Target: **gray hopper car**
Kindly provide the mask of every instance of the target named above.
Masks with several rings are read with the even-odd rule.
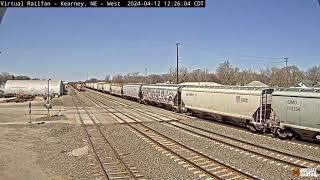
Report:
[[[140,101],[142,98],[142,94],[141,87],[142,89],[142,84],[127,84],[123,85],[123,94],[124,98],[136,100],[140,102]]]
[[[252,131],[263,130],[268,130],[270,125],[271,103],[271,94],[273,91],[273,89],[260,88],[246,88],[242,87],[222,86],[211,87],[201,86],[187,86],[182,88],[181,95],[182,102],[184,103],[184,111],[195,113],[200,113],[212,116],[218,119],[223,120],[227,119],[232,121],[237,124],[242,124]]]
[[[215,85],[196,85],[193,83],[178,85],[159,84],[155,85],[127,84],[123,85],[119,84],[110,84],[106,83],[103,88],[103,92],[108,92],[108,88],[111,94],[144,102],[150,104],[164,107],[179,111],[190,113],[199,113],[211,116],[218,120],[223,120],[230,121],[237,124],[242,124],[252,131],[261,131],[265,132],[270,130],[273,133],[283,139],[288,138],[300,137],[304,139],[320,140],[320,94],[319,90],[314,90],[279,89],[264,87],[243,87]],[[90,83],[86,86],[96,90],[96,83]]]
[[[110,90],[110,94],[111,94],[122,97],[123,95],[123,84],[111,84]]]
[[[149,103],[158,105],[162,106],[179,111],[181,106],[182,105],[180,96],[181,94],[181,86],[177,85],[143,85],[141,89],[142,93],[142,101],[146,103]]]
[[[103,92],[108,93],[110,93],[111,84],[109,83],[104,83],[100,86],[103,86],[101,87]]]
[[[276,90],[272,95],[272,106],[274,113],[273,118],[279,122],[279,126],[276,131],[276,135],[284,139],[288,138],[289,139],[299,137],[304,139],[320,141],[320,92],[316,92],[316,90],[294,89],[284,89],[280,90]]]

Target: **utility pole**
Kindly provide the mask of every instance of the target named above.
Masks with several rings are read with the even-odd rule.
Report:
[[[86,78],[88,82],[88,73],[87,71]]]
[[[290,58],[286,57],[284,59],[285,64],[286,78],[289,78],[288,77],[288,68],[287,70],[288,63],[288,59]],[[286,80],[287,80],[288,79],[286,79]]]
[[[147,68],[145,68],[145,83],[147,83]]]
[[[286,77],[286,81],[289,85],[288,80],[289,78],[290,80],[290,77],[288,71],[288,59],[290,58],[286,57],[284,59],[285,65]]]
[[[285,59],[284,57],[285,66],[287,72],[288,59],[290,58],[287,57]]]
[[[51,106],[50,101],[50,86],[49,88],[50,80],[52,79],[48,79],[48,82],[47,89],[48,87],[47,92],[47,101],[45,107],[46,105],[47,111],[47,119],[49,122],[50,114],[50,110]]]
[[[205,82],[207,82],[207,71],[208,69],[206,67],[205,72]]]
[[[176,52],[177,50],[176,55],[177,55],[176,60],[176,84],[179,84],[179,45],[182,43],[176,43],[176,49],[177,47]]]

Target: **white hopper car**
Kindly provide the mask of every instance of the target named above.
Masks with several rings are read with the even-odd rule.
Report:
[[[273,118],[279,123],[276,133],[280,138],[287,139],[298,137],[305,139],[312,140],[320,141],[320,91],[316,89],[296,89],[292,88],[290,89],[277,89],[272,95],[272,106],[274,114]]]
[[[204,86],[187,86],[182,88],[181,93],[181,98],[184,105],[183,107],[184,111],[194,113],[201,113],[212,116],[218,119],[222,120],[227,119],[239,124],[239,123],[243,124],[252,131],[261,130],[267,130],[270,125],[271,103],[271,94],[273,91],[273,89],[261,88],[247,88],[227,86],[206,87]]]
[[[147,103],[159,105],[171,108],[175,110],[179,111],[181,104],[180,97],[181,91],[181,87],[178,85],[143,85],[141,89],[142,93],[142,102]]]
[[[124,98],[136,100],[140,101],[142,98],[142,94],[141,87],[142,89],[142,84],[126,84],[124,85],[123,86],[123,94]]]
[[[123,84],[111,84],[110,90],[110,94],[111,94],[122,97],[123,95]]]

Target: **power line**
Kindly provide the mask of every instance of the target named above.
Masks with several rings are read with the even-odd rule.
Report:
[[[245,57],[253,58],[264,59],[274,59],[272,60],[276,59],[280,59],[279,60],[284,58],[282,57],[270,57],[260,56],[246,55],[238,55],[236,56]]]

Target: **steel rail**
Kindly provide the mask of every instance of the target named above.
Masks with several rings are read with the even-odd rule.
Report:
[[[142,127],[159,135],[173,142],[181,147],[182,147],[198,155],[215,163],[225,167],[241,175],[250,179],[257,179],[257,177],[253,176],[238,169],[218,161],[207,156],[189,147],[182,144],[163,134],[159,132],[158,132],[151,128],[143,124],[139,123],[138,125],[142,126]],[[223,179],[198,165],[192,162],[186,158],[178,154],[172,150],[163,145],[152,138],[148,136],[148,135],[132,125],[132,123],[129,123],[122,118],[118,115],[106,108],[100,105],[99,106],[105,109],[110,113],[111,113],[118,118],[123,120],[127,126],[133,129],[141,134],[148,139],[152,141],[164,149],[177,156],[195,167],[200,170],[214,177],[219,179]],[[100,100],[94,97],[88,95],[84,95],[92,101],[97,101],[104,105],[108,107],[108,105]],[[137,122],[134,118],[131,117],[114,108],[111,107],[111,108],[125,116]],[[136,122],[135,125],[137,125]]]
[[[99,126],[91,115],[87,110],[84,105],[83,100],[82,102],[78,96],[76,96],[79,102],[81,102],[81,104],[83,108],[88,116],[92,121],[97,129],[101,135],[103,139],[108,145],[112,150],[113,153],[116,157],[129,173],[130,175],[130,177],[134,178],[132,179],[137,179],[136,175],[134,175],[134,174],[130,168],[124,161],[119,154],[111,144],[104,134],[103,133],[101,129],[100,124]],[[107,171],[106,173],[108,174]]]

